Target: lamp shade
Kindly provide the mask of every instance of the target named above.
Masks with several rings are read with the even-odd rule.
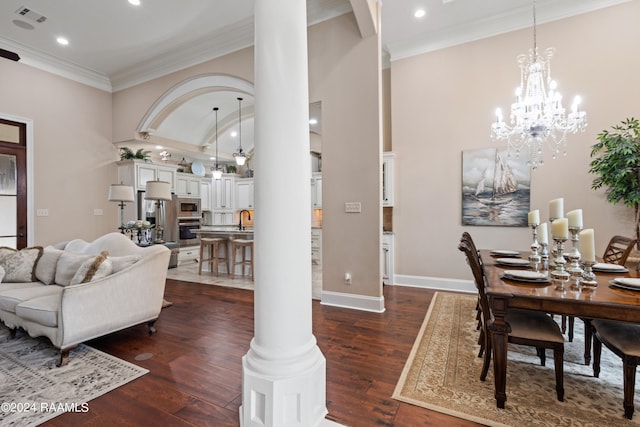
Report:
[[[109,188],[108,201],[125,202],[134,202],[134,194],[133,187],[128,185],[120,184],[111,184]]]
[[[154,200],[171,200],[171,188],[169,182],[162,181],[156,180],[158,181],[148,181],[146,184],[146,188],[145,199]]]

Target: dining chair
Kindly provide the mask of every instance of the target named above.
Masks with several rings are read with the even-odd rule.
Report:
[[[632,419],[634,411],[634,399],[636,368],[640,360],[640,325],[606,320],[592,320],[591,323],[593,334],[593,370],[595,378],[599,377],[602,346],[602,343],[615,354],[622,359],[623,367],[623,386],[624,392],[623,400],[624,416],[628,419]]]
[[[605,250],[602,258],[604,263],[616,264],[624,266],[629,256],[637,242],[637,239],[618,235],[614,235],[610,240]],[[585,336],[585,348],[584,355],[585,365],[589,365],[591,361],[592,327],[590,319],[582,318],[585,324],[584,328]],[[573,316],[562,316],[562,329],[563,333],[568,331],[568,338],[569,342],[573,342],[574,332],[574,326],[575,320]]]
[[[541,365],[545,367],[545,349],[553,349],[555,369],[557,399],[562,402],[564,396],[563,379],[564,337],[561,332],[559,325],[546,313],[528,310],[510,309],[505,318],[510,330],[508,336],[509,343],[535,347],[541,361]],[[483,366],[480,376],[480,380],[485,381],[489,368],[492,354],[491,333],[490,329],[493,319],[486,292],[486,276],[481,257],[469,233],[465,232],[460,240],[459,250],[464,252],[473,274],[476,287],[478,291],[482,325],[480,330],[481,342],[481,355],[484,348]]]

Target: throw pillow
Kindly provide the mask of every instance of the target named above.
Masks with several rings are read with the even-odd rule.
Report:
[[[0,266],[0,283],[1,283],[4,277],[5,273],[4,267]]]
[[[43,248],[39,246],[18,250],[8,247],[0,247],[0,265],[5,271],[4,282],[31,282],[36,281],[35,272],[36,265],[43,252]]]
[[[95,255],[75,253],[64,250],[57,263],[54,282],[59,285],[64,286],[68,286],[75,274],[83,263],[88,260],[95,258]]]
[[[79,268],[70,281],[70,285],[85,283],[105,277],[112,273],[112,263],[108,258],[108,251],[102,251],[99,255],[84,261]]]
[[[54,283],[56,270],[56,266],[60,257],[64,251],[51,246],[44,247],[43,253],[36,266],[35,273],[37,280],[47,285]]]
[[[111,272],[114,274],[132,265],[141,259],[141,255],[124,255],[126,256],[111,257],[107,258],[112,262],[113,271]]]

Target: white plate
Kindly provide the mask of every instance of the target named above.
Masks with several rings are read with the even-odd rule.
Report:
[[[521,255],[518,251],[508,250],[491,250],[491,255],[501,256],[518,257]]]
[[[540,281],[543,280],[548,280],[547,274],[540,272],[524,270],[507,270],[504,272],[504,276],[512,279],[519,280],[517,279],[532,280]]]
[[[195,161],[191,164],[191,170],[194,175],[202,177],[205,176],[205,169],[204,165],[201,162]]]
[[[609,284],[615,287],[628,290],[635,291],[640,291],[640,287],[632,286],[625,285],[614,281],[613,280],[609,282]]]
[[[640,289],[640,278],[628,278],[618,277],[613,280],[614,283],[624,285],[624,286],[633,287],[637,289]]]
[[[496,261],[497,265],[498,264],[513,266],[529,266],[530,264],[531,263],[527,260],[518,258],[497,258]]]
[[[628,272],[628,269],[627,269],[623,266],[617,264],[605,263],[597,263],[592,266],[594,271],[605,272]]]

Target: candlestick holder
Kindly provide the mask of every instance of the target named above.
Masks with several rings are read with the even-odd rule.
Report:
[[[580,282],[581,285],[584,290],[593,290],[597,287],[597,283],[596,276],[591,267],[597,263],[595,261],[591,261],[583,260],[581,265],[585,266],[581,275]]]
[[[547,271],[549,268],[549,258],[548,243],[541,243],[540,255],[541,257],[541,263],[543,271]]]
[[[536,270],[541,261],[541,257],[539,253],[540,245],[537,239],[537,234],[538,224],[533,223],[529,224],[532,230],[532,242],[530,247],[531,251],[529,258],[530,264],[533,269]]]
[[[565,281],[569,279],[570,275],[565,269],[566,261],[563,256],[564,250],[564,244],[568,238],[564,237],[553,237],[555,247],[554,252],[555,259],[554,257],[555,270],[551,272],[551,276],[556,279]]]
[[[551,259],[552,261],[555,260],[556,256],[556,248],[554,244],[550,249]],[[549,225],[550,229],[553,221],[560,218],[550,217],[549,220]]]
[[[581,255],[578,248],[579,233],[583,228],[573,226],[568,228],[571,234],[572,248],[569,254],[568,253],[569,266],[567,267],[567,271],[570,275],[572,279],[572,289],[579,289],[579,284],[583,273],[583,269],[580,265],[580,257]]]

